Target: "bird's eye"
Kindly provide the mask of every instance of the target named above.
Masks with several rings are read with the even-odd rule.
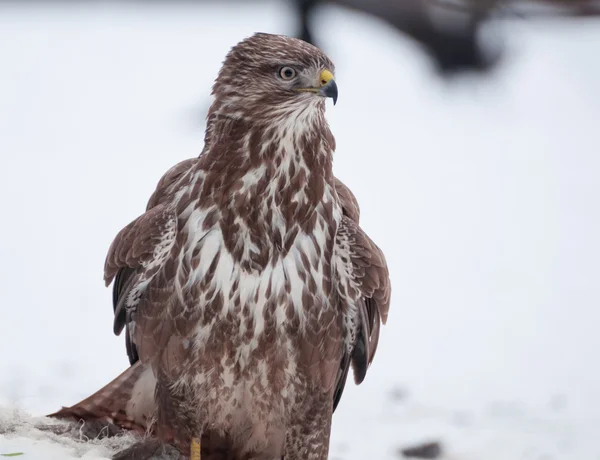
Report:
[[[284,80],[289,80],[293,79],[296,75],[296,70],[291,67],[287,66],[283,66],[285,67],[280,68],[279,73],[280,78]]]

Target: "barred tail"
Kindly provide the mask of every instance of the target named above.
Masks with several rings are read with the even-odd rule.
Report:
[[[72,419],[88,421],[98,421],[115,424],[121,428],[145,432],[154,413],[155,404],[154,397],[156,380],[151,368],[138,361],[108,384],[92,395],[71,407],[64,407],[59,411],[47,416],[63,419]]]

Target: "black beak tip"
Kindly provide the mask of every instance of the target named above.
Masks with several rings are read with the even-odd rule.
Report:
[[[334,105],[336,104],[338,97],[338,89],[337,85],[334,80],[330,80],[326,85],[322,87],[321,92],[323,96],[332,98],[333,100]]]

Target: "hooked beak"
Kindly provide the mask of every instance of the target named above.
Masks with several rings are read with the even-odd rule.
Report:
[[[319,92],[321,96],[326,97],[331,97],[335,106],[338,96],[338,89],[332,73],[328,70],[323,70],[320,75],[320,82],[321,86]]]
[[[338,96],[338,89],[332,73],[328,70],[324,69],[320,74],[319,83],[319,87],[300,88],[295,91],[302,92],[312,92],[319,95],[323,97],[329,97],[333,99],[334,106],[336,104]]]

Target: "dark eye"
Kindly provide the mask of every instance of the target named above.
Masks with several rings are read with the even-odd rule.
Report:
[[[283,67],[279,69],[279,76],[284,80],[289,80],[293,79],[296,75],[296,71],[292,67],[286,66]]]

